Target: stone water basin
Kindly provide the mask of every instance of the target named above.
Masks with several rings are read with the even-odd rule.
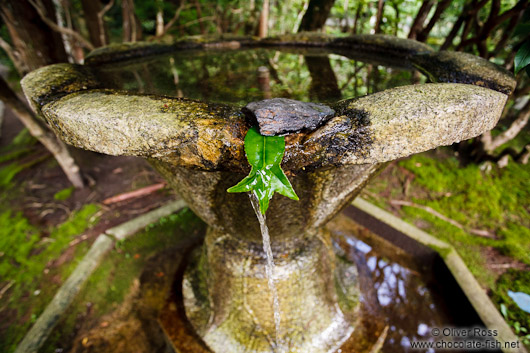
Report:
[[[343,348],[351,351],[368,351],[377,345],[383,329],[394,330],[401,324],[385,325],[385,314],[376,323],[370,321],[370,303],[380,301],[362,289],[363,267],[359,256],[344,256],[353,245],[334,236],[325,225],[358,194],[364,185],[392,160],[480,135],[494,127],[516,82],[509,73],[484,60],[461,53],[437,53],[422,43],[385,36],[358,36],[342,38],[305,34],[260,40],[249,38],[188,39],[169,44],[130,44],[99,49],[88,56],[84,66],[65,64],[48,66],[27,75],[21,84],[32,105],[64,141],[76,147],[114,155],[135,155],[145,157],[183,197],[195,213],[209,225],[203,246],[192,255],[184,275],[175,285],[182,293],[186,316],[195,334],[213,352],[333,352]],[[297,202],[275,195],[267,214],[277,272],[276,280],[280,301],[282,331],[276,341],[271,299],[265,274],[265,260],[258,223],[245,194],[229,194],[225,191],[243,178],[249,169],[243,148],[244,136],[257,117],[241,109],[246,103],[279,97],[327,104],[335,112],[319,124],[286,134],[286,150],[282,166],[301,200]],[[271,114],[280,118],[288,109],[284,106]],[[443,310],[431,316],[442,322],[446,316]],[[415,67],[436,83],[427,84]],[[172,340],[175,350],[184,351],[176,338]],[[431,323],[420,326],[410,325],[423,332]],[[163,327],[171,338],[171,327]],[[424,308],[430,313],[432,301]]]

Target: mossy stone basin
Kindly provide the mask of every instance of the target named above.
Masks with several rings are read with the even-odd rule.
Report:
[[[212,352],[277,352],[272,306],[265,273],[265,260],[258,223],[246,195],[226,193],[249,171],[242,140],[253,122],[241,110],[249,102],[278,97],[325,103],[335,111],[329,120],[313,129],[298,130],[286,136],[286,150],[282,166],[300,198],[299,202],[275,195],[267,213],[277,271],[276,279],[280,300],[282,331],[280,337],[288,352],[330,352],[338,349],[354,330],[359,320],[358,286],[354,264],[336,261],[326,223],[356,196],[367,182],[389,161],[477,136],[494,127],[515,84],[514,76],[483,59],[459,53],[434,52],[430,47],[414,41],[379,35],[365,35],[337,38],[314,34],[300,34],[258,40],[254,38],[189,38],[169,44],[134,43],[98,49],[88,56],[85,65],[59,64],[42,68],[27,75],[21,84],[32,106],[64,141],[76,147],[113,155],[134,155],[147,158],[209,226],[203,249],[192,258],[182,285],[187,316],[199,336]],[[426,84],[413,67],[418,69],[434,82]]]

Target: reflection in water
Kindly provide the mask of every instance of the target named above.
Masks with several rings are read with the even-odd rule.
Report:
[[[444,305],[433,291],[431,284],[434,280],[429,272],[425,272],[412,256],[405,254],[390,243],[381,243],[373,233],[342,216],[331,222],[330,227],[338,253],[343,255],[348,260],[356,264],[361,292],[363,323],[351,341],[362,341],[363,336],[373,336],[365,340],[367,345],[361,346],[351,343],[342,348],[344,352],[372,351],[373,347],[378,344],[378,338],[383,338],[381,351],[390,353],[413,352],[409,343],[413,341],[435,341],[430,332],[432,328],[454,326],[454,322],[444,311]],[[435,352],[434,349],[426,352]]]
[[[306,56],[305,58],[306,64],[311,76],[311,82],[309,95],[311,100],[323,102],[324,101],[335,101],[342,98],[341,92],[339,88],[335,74],[331,65],[329,57],[325,56]]]
[[[123,62],[97,67],[98,77],[106,86],[133,92],[155,94],[196,99],[213,102],[237,103],[243,105],[253,101],[276,97],[290,98],[305,101],[333,102],[341,99],[352,98],[383,90],[387,88],[414,83],[415,76],[413,71],[385,67],[353,60],[343,56],[315,51],[303,54],[291,53],[269,49],[249,49],[226,51],[184,51],[163,56],[156,56],[132,62]]]

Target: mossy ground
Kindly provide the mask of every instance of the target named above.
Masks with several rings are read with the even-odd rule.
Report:
[[[391,210],[407,221],[416,225],[442,240],[446,241],[454,246],[473,274],[490,293],[499,309],[501,303],[510,303],[510,309],[513,316],[519,318],[526,328],[530,328],[530,317],[517,309],[507,294],[507,290],[517,291],[517,284],[507,279],[507,275],[502,273],[510,267],[518,268],[522,277],[528,278],[530,263],[530,220],[528,216],[530,209],[530,165],[517,164],[512,161],[503,169],[472,164],[462,167],[457,159],[449,149],[441,149],[436,152],[429,152],[413,156],[395,163],[367,187],[364,196],[381,207]],[[400,208],[392,204],[390,200],[404,200],[429,207],[462,225],[463,229],[459,228],[420,208],[404,206]],[[470,234],[469,229],[486,230],[495,237],[489,238]],[[528,286],[518,289],[530,293]]]
[[[83,190],[74,190],[51,155],[24,129],[19,132],[4,129],[0,149],[0,352],[12,352],[32,324],[42,312],[53,296],[89,249],[91,243],[102,230],[125,221],[158,205],[173,197],[165,191],[146,196],[140,201],[135,200],[107,207],[104,212],[98,202],[110,196],[158,182],[160,178],[141,160],[114,159],[112,163],[95,154],[84,154],[79,160],[83,162],[82,170],[96,180],[96,184]],[[5,136],[17,136],[7,141]],[[15,118],[6,114],[6,119]]]
[[[180,212],[163,218],[126,240],[117,243],[89,279],[66,314],[40,351],[42,353],[55,352],[59,349],[68,349],[75,336],[80,334],[79,329],[89,329],[102,317],[114,311],[120,306],[131,289],[133,282],[139,278],[149,258],[153,255],[175,247],[185,237],[205,226],[189,209],[185,209]],[[169,274],[158,272],[153,276],[165,276]],[[86,310],[90,306],[90,313]]]
[[[93,204],[87,204],[70,214],[65,221],[52,227],[41,228],[32,223],[23,213],[21,208],[17,207],[17,200],[23,192],[23,185],[15,180],[17,174],[38,164],[50,155],[41,155],[35,147],[36,141],[26,130],[22,130],[9,144],[0,149],[0,316],[0,352],[11,352],[51,299],[62,281],[72,272],[78,259],[87,251],[88,246],[85,242],[72,249],[71,261],[67,261],[60,266],[53,266],[53,261],[70,248],[71,241],[97,222],[95,215],[100,208]]]
[[[83,243],[75,248],[72,260],[57,267],[49,265],[52,261],[68,250],[70,242],[77,236],[98,221],[95,215],[99,207],[92,204],[88,204],[78,211],[72,213],[68,220],[54,229],[40,230],[34,226],[20,213],[14,213],[10,210],[0,212],[0,251],[2,258],[0,265],[0,277],[4,286],[9,285],[9,289],[2,301],[1,311],[12,313],[9,319],[10,325],[4,330],[0,331],[0,349],[3,353],[12,351],[31,325],[45,308],[55,293],[62,281],[68,277],[75,267],[78,260],[88,251],[88,244]],[[43,236],[43,232],[49,232],[48,236]]]
[[[0,299],[0,351],[5,352],[12,351],[31,325],[45,308],[62,281],[69,275],[76,265],[76,260],[86,252],[88,245],[83,243],[76,247],[69,246],[72,240],[97,222],[95,215],[100,208],[93,204],[87,204],[72,213],[62,222],[53,226],[40,227],[32,223],[24,214],[21,205],[16,201],[20,201],[24,185],[16,180],[17,174],[35,166],[48,155],[42,155],[36,146],[36,141],[26,130],[22,130],[9,144],[0,149]],[[72,261],[66,261],[60,266],[54,266],[52,262],[69,249],[72,253],[67,257]],[[45,165],[39,168],[49,167]]]

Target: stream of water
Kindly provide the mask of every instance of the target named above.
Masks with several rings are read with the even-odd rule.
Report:
[[[275,268],[272,251],[270,243],[270,238],[268,228],[266,224],[266,216],[260,212],[259,200],[255,192],[248,192],[251,202],[251,203],[259,222],[263,240],[263,248],[266,255],[266,273],[269,289],[273,298],[273,308],[275,327],[275,335],[276,351],[279,353],[285,352],[284,346],[281,337],[281,315],[278,295],[274,279],[275,275]]]

